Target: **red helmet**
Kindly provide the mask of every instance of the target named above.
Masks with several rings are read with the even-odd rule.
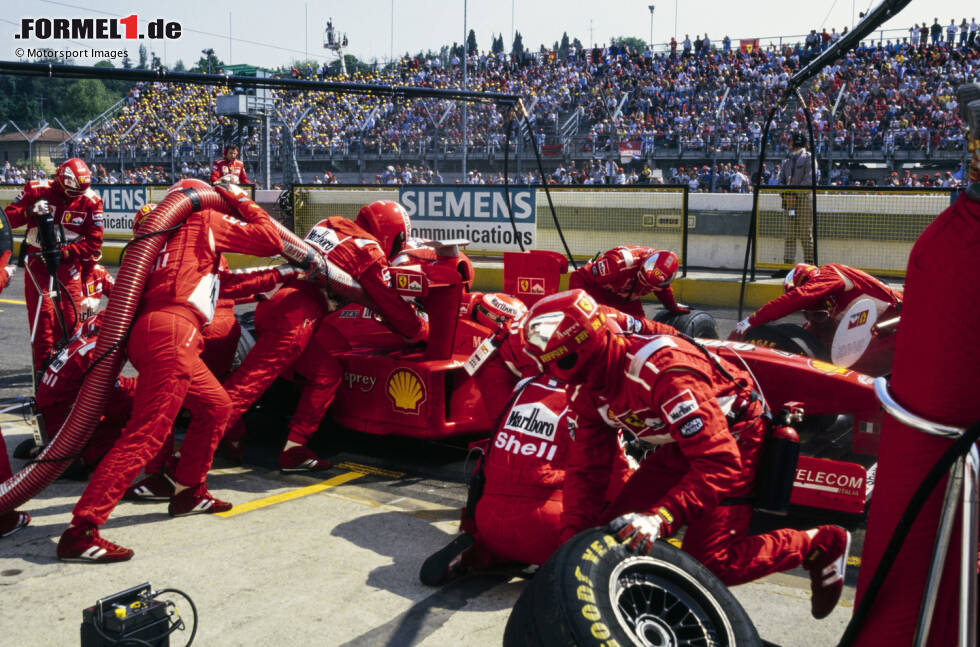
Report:
[[[583,290],[577,289],[548,296],[535,303],[525,318],[524,331],[527,351],[535,357],[550,375],[568,382],[583,377],[589,367],[608,347],[616,329],[600,310],[596,301]]]
[[[804,263],[798,263],[786,276],[783,283],[784,292],[788,292],[791,290],[801,286],[819,273],[819,268],[815,266]]]
[[[82,194],[90,188],[91,184],[91,173],[85,162],[79,158],[71,158],[59,165],[56,172],[56,182],[63,192],[68,196],[77,196]]]
[[[371,203],[361,208],[355,220],[356,224],[376,238],[389,259],[398,253],[411,235],[411,224],[409,216],[405,210],[398,202],[387,200],[379,200]]]
[[[605,252],[589,265],[593,277],[610,291],[623,298],[639,297],[636,289],[638,278],[638,272],[644,260],[658,251],[651,248],[630,245],[616,247]]]
[[[212,187],[204,181],[194,178],[186,178],[177,182],[167,189],[167,194],[182,189],[211,189]]]
[[[471,316],[473,320],[493,330],[502,325],[521,318],[527,313],[527,308],[524,303],[515,297],[504,293],[485,293],[483,294],[475,294],[473,298]]]
[[[158,205],[155,203],[146,203],[135,213],[133,220],[133,232],[136,233],[138,229],[144,221]]]
[[[678,268],[678,258],[672,251],[658,250],[646,258],[637,274],[638,286],[636,292],[641,295],[653,291],[662,290],[670,285]]]

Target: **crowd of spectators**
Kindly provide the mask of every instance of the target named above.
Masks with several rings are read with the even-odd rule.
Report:
[[[541,145],[552,145],[551,155],[572,144],[577,153],[612,159],[617,146],[636,148],[644,158],[656,149],[750,151],[758,146],[766,111],[791,75],[847,31],[812,31],[799,44],[734,47],[729,37],[714,42],[706,34],[662,54],[616,45],[571,49],[565,58],[552,51],[518,58],[502,53],[469,55],[468,89],[519,94],[532,111]],[[962,129],[956,110],[954,87],[980,73],[980,52],[975,19],[937,30],[938,18],[931,27],[915,25],[904,38],[860,45],[825,69],[804,88],[813,117],[819,155],[832,144],[838,152],[956,149],[962,146]],[[275,110],[290,127],[299,155],[348,156],[364,152],[418,160],[430,150],[458,151],[462,137],[462,103],[314,92],[273,91]],[[174,144],[179,158],[212,154],[214,149],[202,150],[210,133],[215,134],[227,123],[208,109],[225,89],[144,82],[135,86],[118,112],[80,138],[76,152],[88,158],[113,157],[122,150],[136,157],[167,159]],[[381,70],[352,74],[351,82],[436,88],[462,87],[462,61],[457,57],[407,57]],[[494,106],[470,105],[467,113],[471,152],[501,151],[504,139],[503,117]],[[793,132],[806,126],[801,107],[792,105],[780,115],[771,147],[784,150]],[[636,163],[618,173],[608,162],[596,163],[596,168],[579,179],[614,183],[642,172]],[[559,142],[558,127],[579,109],[581,116],[579,137]],[[283,72],[297,76],[322,76],[327,71],[310,68]],[[279,146],[288,131],[280,126],[273,131],[273,146]],[[687,169],[688,179],[702,185],[701,174]],[[830,113],[842,88],[844,96],[833,119]],[[412,175],[419,181],[432,181],[424,172]],[[382,184],[392,181],[382,173],[377,178]],[[729,94],[719,110],[719,101],[727,89]]]

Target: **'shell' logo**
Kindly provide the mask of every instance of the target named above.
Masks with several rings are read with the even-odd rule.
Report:
[[[848,329],[852,329],[863,325],[867,322],[868,318],[869,311],[866,310],[859,313],[852,315],[848,324]]]
[[[396,412],[418,415],[421,407],[426,398],[426,392],[422,381],[414,371],[406,368],[398,368],[389,375],[386,392]]]

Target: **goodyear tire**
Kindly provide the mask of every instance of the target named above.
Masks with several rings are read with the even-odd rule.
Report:
[[[693,310],[688,313],[676,313],[665,310],[661,310],[655,315],[654,320],[674,327],[684,334],[694,338],[718,339],[717,325],[713,316],[705,311]]]
[[[787,323],[779,324],[765,324],[749,329],[744,338],[745,342],[807,356],[816,359],[824,361],[831,361],[829,352],[812,333],[798,325]]]
[[[519,599],[508,621],[504,636],[504,647],[553,647],[579,645],[633,645],[667,647],[692,647],[696,645],[714,645],[720,647],[754,647],[762,644],[752,623],[739,603],[719,580],[693,558],[665,542],[658,541],[651,556],[639,556],[630,553],[602,528],[582,532],[562,546],[538,571]]]

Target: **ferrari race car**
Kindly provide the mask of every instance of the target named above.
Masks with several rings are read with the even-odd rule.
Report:
[[[429,317],[430,337],[425,348],[409,344],[381,323],[367,307],[351,303],[328,315],[331,323],[348,338],[350,349],[338,355],[345,368],[342,384],[329,414],[333,421],[349,429],[370,434],[391,435],[430,440],[459,441],[460,447],[475,437],[489,436],[507,405],[517,379],[497,356],[492,356],[470,375],[466,361],[494,331],[465,315],[464,278],[459,271],[459,240],[437,245],[438,258],[391,268],[392,284],[403,297],[419,301]],[[792,403],[798,419],[801,408],[806,414],[805,423],[798,425],[802,445],[790,504],[845,515],[863,515],[873,485],[874,461],[880,427],[880,413],[870,377],[846,368],[784,350],[709,338],[717,336],[713,318],[702,310],[680,315],[662,312],[656,318],[694,336],[711,351],[751,370],[771,407],[778,411],[782,403]],[[531,251],[504,254],[505,291],[529,304],[557,290],[561,274],[567,270],[567,261],[555,252]]]

